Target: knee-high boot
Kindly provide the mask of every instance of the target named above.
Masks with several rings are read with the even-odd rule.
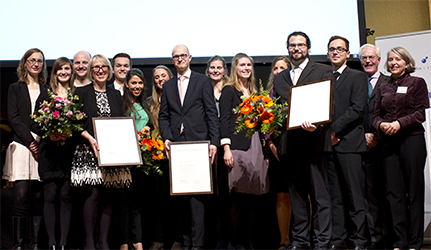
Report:
[[[24,249],[24,244],[23,246],[24,238],[25,224],[26,218],[24,217],[15,217],[14,215],[13,220],[12,226],[13,236],[13,249],[21,250]]]
[[[32,216],[32,231],[31,238],[29,246],[29,248],[35,250],[39,250],[38,242],[39,232],[43,216]]]

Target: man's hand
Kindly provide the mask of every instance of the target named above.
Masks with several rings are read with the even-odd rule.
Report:
[[[307,131],[312,132],[314,132],[315,131],[317,127],[308,121],[304,121],[301,125],[301,129],[302,128]]]
[[[213,164],[215,158],[217,153],[217,147],[213,145],[210,145],[209,157],[211,158],[211,164]]]
[[[340,141],[340,139],[336,136],[334,131],[331,131],[331,142],[332,146],[333,146],[339,143]]]
[[[368,150],[376,146],[378,142],[375,137],[373,133],[366,133],[365,136],[366,137],[367,149]]]
[[[169,159],[169,153],[171,141],[167,139],[164,144],[165,144],[165,154],[166,154],[168,161]]]

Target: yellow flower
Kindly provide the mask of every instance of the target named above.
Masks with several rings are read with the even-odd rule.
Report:
[[[251,129],[257,126],[258,122],[258,120],[254,121],[253,121],[250,119],[246,119],[244,122],[246,127],[249,129]]]

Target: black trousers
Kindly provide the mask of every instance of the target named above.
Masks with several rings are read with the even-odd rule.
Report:
[[[291,201],[292,213],[292,246],[302,247],[312,244],[316,247],[321,247],[326,248],[329,243],[331,235],[331,201],[328,187],[327,168],[327,153],[298,153],[285,156],[281,159],[284,164],[284,167],[288,168],[289,178],[289,192]],[[312,218],[310,221],[310,199],[312,207]]]
[[[395,248],[408,249],[420,249],[423,241],[424,231],[424,192],[425,187],[424,180],[424,169],[426,158],[426,150],[425,139],[423,133],[418,135],[412,135],[404,137],[396,137],[390,138],[386,142],[384,150],[385,161],[384,161],[387,191],[386,196],[391,206],[391,211],[394,229],[397,239],[393,246]]]
[[[340,247],[345,247],[347,238],[355,245],[365,246],[367,240],[365,236],[366,209],[364,196],[365,190],[365,175],[362,166],[362,157],[360,153],[343,153],[333,152],[328,163],[328,178],[331,196],[332,206],[332,231],[331,244]],[[349,226],[350,232],[347,231],[347,223]],[[351,221],[346,221],[346,217],[349,217]]]

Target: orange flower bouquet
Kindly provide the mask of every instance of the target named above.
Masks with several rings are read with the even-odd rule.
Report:
[[[164,150],[164,144],[160,136],[154,137],[148,130],[143,132],[138,132],[140,139],[140,146],[141,152],[143,159],[143,164],[136,167],[141,170],[148,175],[152,171],[153,173],[157,173],[162,176],[163,172],[160,168],[160,161],[165,159]]]
[[[250,138],[256,132],[260,132],[270,134],[277,136],[282,132],[276,129],[281,126],[283,121],[287,116],[287,110],[286,108],[287,104],[276,104],[277,98],[272,99],[269,95],[269,91],[265,90],[261,86],[258,94],[253,94],[248,97],[242,96],[243,102],[237,107],[233,109],[234,114],[237,114],[235,133],[237,134],[243,130],[247,130],[246,136]]]

